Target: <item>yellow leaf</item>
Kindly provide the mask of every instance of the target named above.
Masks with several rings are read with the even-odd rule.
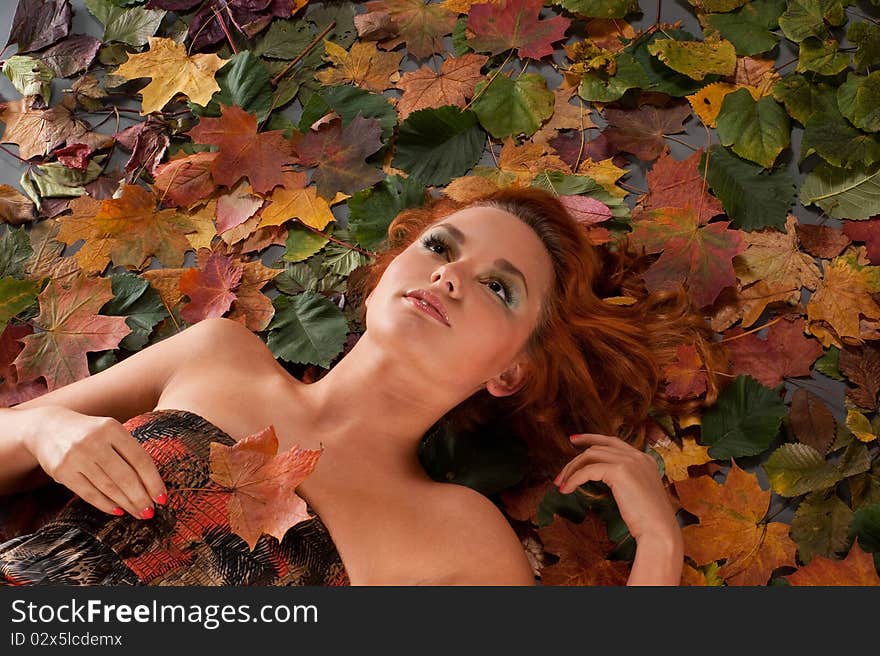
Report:
[[[846,423],[847,428],[854,434],[856,438],[863,442],[870,442],[878,438],[874,432],[870,422],[864,414],[850,407],[847,412]]]
[[[184,93],[192,102],[203,106],[207,105],[213,94],[221,89],[214,78],[216,72],[227,62],[214,54],[199,54],[187,56],[185,46],[167,38],[149,37],[149,51],[142,53],[129,54],[127,61],[117,68],[116,74],[129,79],[149,77],[153,80],[141,91],[143,99],[140,115],[161,110],[168,101],[177,93]]]
[[[399,67],[404,52],[380,52],[374,42],[355,42],[348,51],[331,41],[325,40],[325,59],[333,64],[333,67],[316,73],[315,78],[324,85],[354,84],[365,89],[381,93],[394,86],[400,78]]]
[[[609,158],[596,162],[588,158],[579,163],[577,173],[588,176],[594,180],[599,184],[610,194],[617,197],[622,198],[626,196],[628,192],[616,184],[621,177],[629,173],[628,170],[615,166],[612,162],[614,158]]]
[[[301,172],[284,173],[284,186],[276,187],[270,196],[271,203],[263,210],[258,228],[276,225],[281,225],[293,218],[298,218],[304,223],[318,230],[322,229],[335,218],[330,209],[330,204],[338,202],[348,197],[344,194],[337,193],[335,198],[330,202],[319,196],[315,187],[305,185],[305,174]]]
[[[213,198],[196,211],[192,211],[186,214],[196,228],[194,233],[184,235],[190,243],[194,251],[198,252],[201,249],[210,249],[212,240],[217,234],[214,219],[216,208],[217,200]]]
[[[671,483],[689,478],[687,466],[706,464],[714,459],[708,455],[708,447],[697,444],[695,439],[687,437],[682,438],[682,448],[666,436],[665,438],[651,447],[664,459],[666,476]]]

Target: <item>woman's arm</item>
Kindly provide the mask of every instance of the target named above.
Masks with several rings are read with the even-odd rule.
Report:
[[[603,481],[610,487],[623,519],[637,545],[636,554],[627,585],[652,585],[679,586],[684,562],[682,533],[661,478],[656,462],[652,456],[633,447],[617,437],[587,433],[571,437],[574,444],[588,447],[566,465],[554,481],[562,493],[570,493],[578,486],[590,480]]]

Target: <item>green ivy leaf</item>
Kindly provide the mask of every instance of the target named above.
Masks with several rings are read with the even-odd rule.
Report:
[[[702,420],[701,443],[710,445],[708,453],[714,459],[724,459],[761,454],[767,449],[778,434],[783,418],[788,414],[788,409],[781,399],[778,388],[772,390],[765,387],[749,375],[739,375],[734,382],[730,383],[719,395],[716,405],[708,409]]]
[[[748,89],[740,89],[725,96],[717,120],[716,126],[721,143],[726,146],[730,146],[735,153],[766,168],[770,168],[781,151],[790,144],[790,128],[789,117],[783,109],[773,98],[766,96],[762,97],[756,102]]]
[[[486,133],[479,127],[476,113],[453,105],[445,105],[437,108],[428,108],[412,112],[401,124],[398,134],[397,147],[392,164],[396,168],[403,170],[427,185],[445,185],[455,177],[463,175],[479,161],[486,144]],[[493,118],[489,121],[491,126],[498,127]]]
[[[412,177],[407,178],[397,175],[388,177],[374,186],[356,193],[347,202],[350,211],[349,218],[349,225],[358,243],[366,249],[373,250],[379,249],[387,238],[387,229],[392,220],[404,209],[424,204],[426,197],[426,190],[424,185]]]
[[[474,96],[480,95],[471,105],[480,122],[493,137],[500,139],[521,134],[531,136],[540,128],[541,124],[552,116],[555,106],[555,97],[548,88],[546,79],[543,75],[532,73],[521,74],[516,80],[500,73],[494,77],[486,91],[482,93],[489,81],[478,82],[474,90]]]
[[[796,68],[797,72],[811,71],[828,76],[835,75],[848,67],[849,59],[847,55],[838,50],[838,43],[836,39],[821,40],[809,36],[800,43],[798,64]]]
[[[783,231],[788,211],[795,197],[795,183],[785,167],[767,171],[738,157],[723,146],[715,144],[708,149],[709,161],[706,181],[721,202],[734,227],[744,230],[759,230],[768,226]],[[706,151],[701,156],[699,168],[701,174],[705,169]]]
[[[342,352],[347,332],[347,323],[340,309],[328,299],[316,292],[306,291],[294,297],[283,294],[273,299],[274,315],[268,327],[267,345],[275,357],[292,363],[313,364],[327,369],[336,357]]]
[[[880,163],[867,167],[858,166],[848,169],[835,167],[825,162],[821,162],[807,174],[799,191],[800,202],[804,205],[815,204],[833,218],[858,220],[870,218],[880,212]]]
[[[711,13],[700,16],[704,27],[717,31],[722,37],[732,42],[739,56],[752,56],[766,52],[776,47],[780,38],[772,31],[778,27],[778,20],[786,6],[786,0],[755,0],[730,13]]]
[[[880,128],[880,70],[865,76],[848,73],[846,81],[837,89],[837,102],[840,112],[857,127],[868,132],[877,132]]]
[[[763,465],[772,489],[778,494],[785,497],[791,497],[832,487],[841,480],[841,475],[835,466],[827,461],[821,453],[809,445],[800,443],[788,443],[781,446],[773,452]]]
[[[111,316],[124,316],[126,324],[132,331],[120,341],[118,346],[132,352],[139,351],[146,345],[155,326],[169,315],[163,304],[159,292],[150,285],[148,281],[137,275],[129,273],[111,274],[111,286],[113,298],[102,306],[100,313]]]

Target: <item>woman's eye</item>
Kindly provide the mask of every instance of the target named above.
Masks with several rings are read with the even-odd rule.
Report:
[[[507,294],[507,290],[505,285],[499,281],[495,280],[490,281],[490,285],[497,285],[497,289],[493,289],[493,292],[499,292],[499,291],[504,293],[503,300],[508,301]]]

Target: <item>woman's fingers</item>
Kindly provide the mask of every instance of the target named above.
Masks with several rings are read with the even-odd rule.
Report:
[[[586,465],[575,472],[567,479],[562,482],[559,486],[559,491],[564,494],[569,493],[579,486],[589,481],[604,481],[610,467],[610,463],[597,462],[592,464]]]
[[[114,434],[111,443],[113,447],[135,472],[139,480],[139,484],[144,490],[150,506],[154,503],[164,504],[167,497],[167,490],[153,460],[140,443],[128,433],[124,432],[120,434]]]
[[[77,473],[69,479],[57,481],[72,491],[78,496],[91,505],[104,512],[109,514],[118,516],[124,513],[118,503],[105,495],[92,484],[87,477],[81,473]]]
[[[110,499],[115,507],[119,507],[138,519],[143,519],[143,512],[146,507],[140,507],[139,503],[131,498],[98,464],[93,464],[81,473],[93,487],[97,489],[104,497]]]
[[[574,471],[580,467],[590,462],[607,461],[612,461],[621,457],[617,451],[609,447],[597,446],[592,446],[574,458],[565,465],[558,476],[554,479],[554,483],[558,484],[563,481]]]

